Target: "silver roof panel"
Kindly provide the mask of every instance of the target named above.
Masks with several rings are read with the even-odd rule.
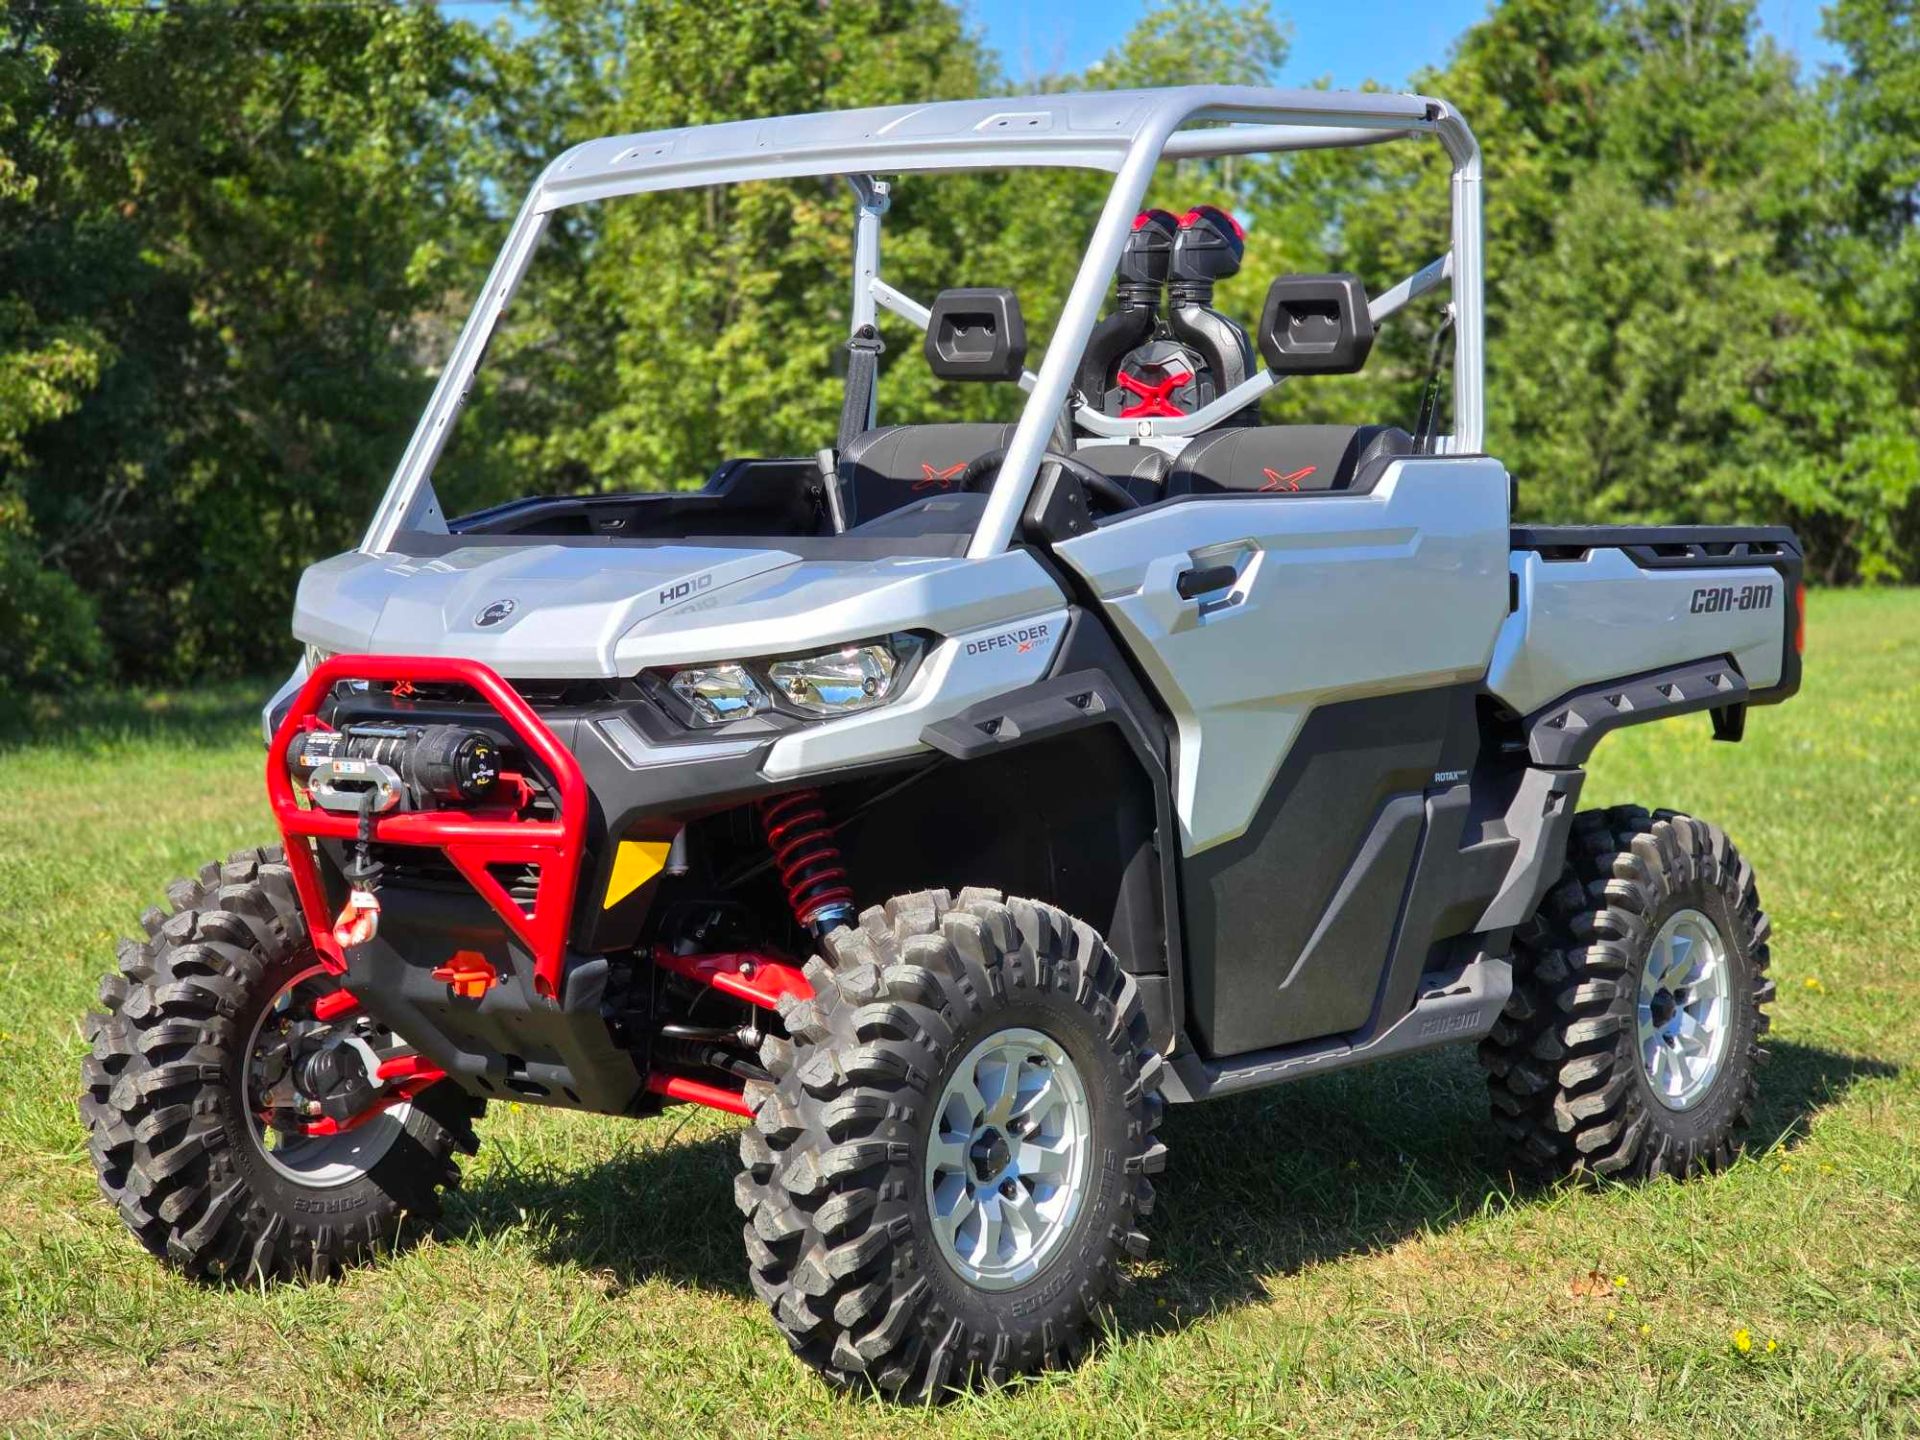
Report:
[[[1154,127],[1229,121],[1403,130],[1427,124],[1437,107],[1422,96],[1397,94],[1226,86],[1198,86],[1163,89],[1001,97],[796,115],[607,137],[576,145],[549,164],[536,189],[536,208],[543,209],[690,183],[709,184],[781,176],[1050,165],[1117,171],[1134,141]]]

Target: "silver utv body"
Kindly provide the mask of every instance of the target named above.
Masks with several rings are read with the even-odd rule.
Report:
[[[814,782],[918,754],[973,758],[1057,711],[1075,613],[1090,610],[1123,652],[1109,706],[1133,705],[1166,751],[1163,937],[1129,956],[1175,1064],[1170,1094],[1192,1099],[1485,1032],[1509,993],[1501,939],[1528,915],[1556,871],[1587,748],[1612,725],[1698,707],[1724,712],[1789,691],[1790,538],[1686,532],[1512,532],[1508,473],[1484,451],[1481,156],[1465,121],[1442,101],[1409,95],[1191,86],[1172,90],[994,99],[781,118],[593,140],[555,159],[529,193],[360,548],[310,568],[300,585],[293,632],[318,651],[470,657],[517,681],[613,679],[678,665],[812,650],[910,630],[932,638],[902,695],[871,712],[761,735],[747,721],[691,745],[662,745],[630,726],[586,725],[572,742],[632,771],[747,755],[767,784]],[[462,533],[444,516],[430,477],[488,340],[553,214],[565,206],[646,192],[775,177],[844,176],[855,196],[854,329],[886,310],[924,328],[928,311],[881,278],[888,173],[1050,165],[1107,170],[1114,181],[998,472],[969,537],[952,554],[890,553],[795,540],[585,545]],[[1452,434],[1376,467],[1363,487],[1309,493],[1198,495],[1117,514],[1040,556],[1018,534],[1059,414],[1070,405],[1083,443],[1123,440],[1173,453],[1278,382],[1265,369],[1193,415],[1122,421],[1074,401],[1073,378],[1158,161],[1423,139],[1437,140],[1451,161],[1451,241],[1444,254],[1371,301],[1376,323],[1430,291],[1452,308]],[[1488,754],[1486,714],[1510,717],[1505,763]],[[1740,606],[1700,603],[1706,590],[1746,597]]]

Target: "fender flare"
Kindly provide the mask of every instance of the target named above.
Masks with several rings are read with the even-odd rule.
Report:
[[[1702,710],[1744,706],[1752,696],[1749,685],[1729,656],[1723,654],[1576,689],[1544,705],[1522,720],[1529,756],[1534,764],[1558,769],[1583,765],[1600,739],[1614,730]]]
[[[1067,631],[1047,677],[1016,692],[984,701],[922,731],[922,742],[956,761],[974,760],[1097,725],[1114,725],[1139,768],[1151,794],[1157,835],[1157,893],[1154,897],[1164,966],[1156,970],[1137,957],[1126,967],[1140,987],[1155,1046],[1169,1054],[1185,1033],[1184,961],[1177,853],[1163,838],[1176,834],[1166,725],[1102,618],[1084,607],[1070,605]]]

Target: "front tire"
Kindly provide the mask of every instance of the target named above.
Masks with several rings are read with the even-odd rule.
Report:
[[[406,1217],[438,1214],[438,1192],[459,1179],[452,1152],[477,1149],[473,1126],[485,1104],[445,1082],[329,1144],[275,1155],[249,1111],[249,1055],[279,1006],[308,1002],[337,984],[318,965],[282,854],[277,847],[237,854],[169,887],[170,912],[152,908],[143,918],[148,940],[121,942],[118,970],[99,987],[103,1013],[89,1015],[80,1109],[102,1192],[144,1248],[195,1278],[237,1280],[327,1276],[393,1242]]]
[[[1155,1139],[1161,1069],[1132,980],[1094,930],[1047,905],[968,889],[952,900],[944,890],[896,898],[835,933],[806,971],[816,994],[784,1011],[792,1041],[769,1041],[762,1058],[775,1083],[757,1089],[755,1123],[742,1137],[738,1191],[753,1284],[797,1354],[835,1384],[911,1401],[940,1400],[962,1389],[1076,1361],[1098,1313],[1122,1282],[1125,1259],[1146,1253],[1141,1223],[1166,1152]]]
[[[1495,1120],[1522,1167],[1549,1173],[1591,1172],[1624,1178],[1683,1177],[1730,1164],[1752,1113],[1774,985],[1767,977],[1770,924],[1759,903],[1752,869],[1718,827],[1680,813],[1619,807],[1575,817],[1566,868],[1515,940],[1513,996],[1479,1053],[1487,1070]]]

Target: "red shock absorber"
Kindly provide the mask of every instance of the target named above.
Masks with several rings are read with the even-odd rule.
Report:
[[[805,788],[761,803],[760,817],[779,877],[798,922],[817,937],[854,920],[853,895],[839,845],[831,828],[819,791]]]

